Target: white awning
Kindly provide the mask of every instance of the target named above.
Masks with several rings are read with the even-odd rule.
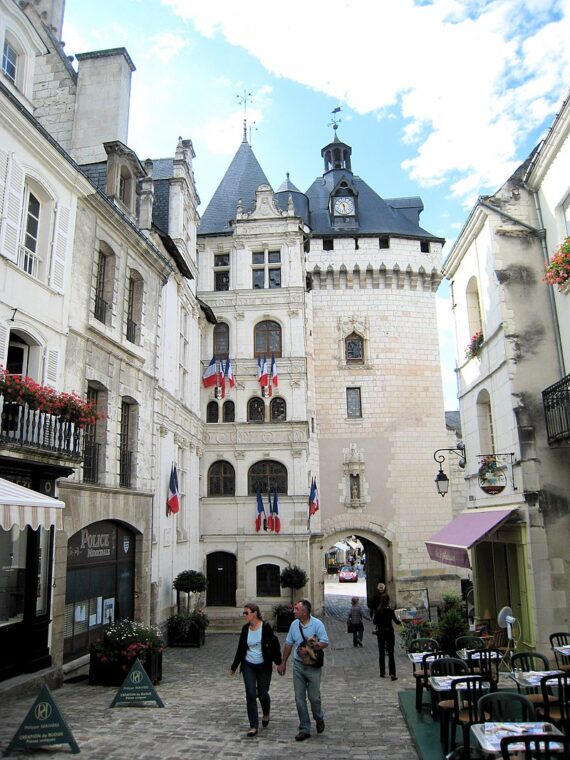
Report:
[[[41,526],[48,529],[53,525],[60,531],[63,527],[62,511],[65,505],[62,501],[42,494],[4,479],[0,478],[0,527],[7,531],[16,525],[20,530],[30,525],[34,530]]]
[[[349,551],[350,547],[345,543],[341,542],[336,542],[338,543],[335,543],[334,547],[342,551]]]
[[[359,550],[363,549],[363,547],[360,541],[356,540],[357,541],[353,541],[350,539],[346,539],[347,543],[348,543],[349,547],[355,550]]]

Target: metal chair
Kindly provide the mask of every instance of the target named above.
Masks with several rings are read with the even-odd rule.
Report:
[[[537,707],[539,716],[556,725],[566,734],[570,734],[570,674],[565,673],[551,676],[544,676],[541,680],[540,685],[543,697],[543,704]],[[552,693],[557,701],[549,701],[548,697]]]
[[[465,661],[458,658],[444,657],[446,658],[436,659],[430,663],[430,677],[468,675],[468,669]],[[439,712],[440,726],[440,740],[443,745],[444,738],[448,732],[449,718],[454,706],[453,699],[447,698],[443,698],[437,699],[437,695],[432,689],[432,716],[436,717]],[[438,694],[447,694],[447,692],[441,692]]]
[[[470,729],[472,725],[480,722],[478,708],[478,702],[485,692],[495,690],[495,683],[476,675],[471,675],[456,681],[452,681],[451,690],[454,705],[450,721],[451,745],[455,749],[456,728],[462,727],[463,747],[468,750],[470,746]],[[449,748],[447,732],[444,738],[444,754],[448,754]]]
[[[435,660],[446,658],[446,653],[437,651],[425,653],[422,659],[421,669],[419,669],[414,673],[416,681],[416,710],[421,712],[423,701],[423,690],[428,687],[428,681],[430,673],[430,669],[431,663]]]
[[[502,659],[502,655],[501,651],[495,648],[491,648],[468,653],[467,662],[470,673],[474,675],[480,675],[491,681],[496,685],[499,678],[499,669]]]
[[[485,640],[481,637],[477,636],[459,636],[455,642],[456,650],[459,651],[462,649],[473,650],[477,650],[486,649],[487,647]]]
[[[521,722],[525,722],[534,720],[536,716],[535,706],[526,696],[510,692],[502,692],[487,693],[481,697],[478,702],[478,710],[480,721],[500,722],[504,721]]]
[[[511,663],[513,670],[520,668],[522,672],[549,670],[549,665],[548,658],[543,654],[536,652],[522,652],[513,654],[511,658]],[[533,704],[537,707],[544,703],[544,698],[539,685],[535,687],[529,686],[520,687],[522,685],[517,684],[518,693],[524,693]],[[556,698],[549,694],[548,697],[550,702],[556,702]],[[524,687],[525,691],[521,691]]]
[[[553,647],[557,646],[570,645],[570,632],[557,632],[550,635],[550,643],[554,653],[557,665],[557,668],[565,672],[570,672],[570,656],[565,655],[556,651]]]
[[[503,760],[512,760],[513,757],[519,757],[525,760],[558,760],[569,757],[570,739],[564,735],[529,734],[525,735],[502,737],[500,745]],[[510,749],[511,745],[519,745],[524,745],[524,749],[521,753],[514,748]]]
[[[427,638],[418,638],[411,641],[408,647],[408,653],[430,652],[434,652],[438,651],[439,646],[437,641],[435,639]],[[421,700],[418,707],[418,691],[417,680],[418,678],[426,680],[426,675],[423,671],[422,666],[424,664],[413,663],[413,675],[416,680],[416,709],[421,710]]]

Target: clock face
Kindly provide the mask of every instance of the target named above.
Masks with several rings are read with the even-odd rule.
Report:
[[[337,197],[334,202],[334,210],[335,214],[342,215],[350,215],[354,214],[355,210],[354,200],[350,197]]]

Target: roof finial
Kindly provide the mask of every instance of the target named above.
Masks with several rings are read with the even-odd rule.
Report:
[[[341,121],[340,117],[335,116],[342,110],[340,106],[333,109],[332,114],[331,122],[326,126],[332,126],[335,134]]]
[[[247,143],[247,102],[252,103],[251,92],[248,92],[244,89],[243,93],[236,95],[238,101],[243,107],[244,116],[243,121],[243,138],[242,142]]]

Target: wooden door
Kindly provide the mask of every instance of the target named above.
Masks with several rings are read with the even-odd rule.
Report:
[[[225,552],[213,552],[207,556],[207,606],[236,606],[236,559],[235,555]]]

